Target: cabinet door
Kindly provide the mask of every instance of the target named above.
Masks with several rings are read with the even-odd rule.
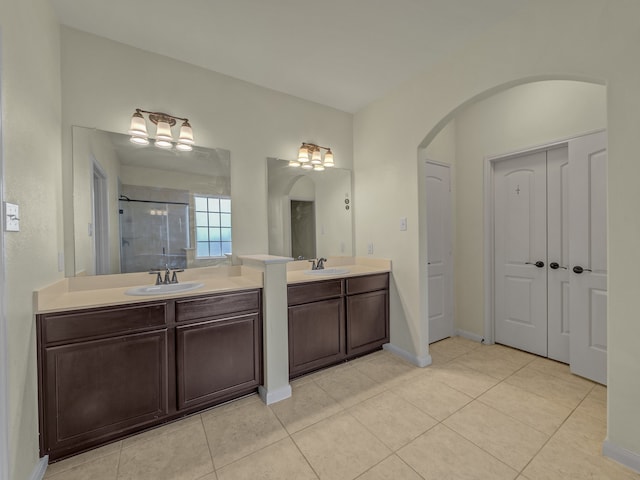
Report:
[[[289,341],[289,358],[290,376],[294,376],[335,363],[345,358],[345,335],[343,298],[337,298],[288,307]]]
[[[351,356],[375,350],[389,341],[388,306],[388,290],[381,290],[362,294],[347,296],[347,354]]]
[[[227,319],[220,319],[176,327],[176,343],[178,398],[178,409],[184,409],[193,406],[225,400],[256,389],[261,382],[262,370],[262,352],[260,315],[256,313]]]
[[[47,452],[56,450],[56,457],[66,455],[65,448],[76,452],[85,445],[90,446],[124,434],[138,426],[149,424],[168,413],[167,385],[167,329],[159,331],[119,336],[106,339],[46,348],[44,357],[45,409],[47,444]]]

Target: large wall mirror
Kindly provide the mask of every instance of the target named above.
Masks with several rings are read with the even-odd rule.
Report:
[[[127,135],[73,126],[74,259],[75,267],[72,275],[88,275],[138,272],[164,268],[187,268],[213,265],[226,262],[231,250],[231,215],[230,154],[229,150],[194,147],[191,153],[160,149],[152,145],[138,146],[131,143]]]
[[[320,172],[290,167],[288,161],[270,158],[267,164],[268,176],[268,207],[269,253],[273,255],[288,256],[298,260],[312,259],[321,256],[353,256],[351,172],[345,169],[328,168]]]

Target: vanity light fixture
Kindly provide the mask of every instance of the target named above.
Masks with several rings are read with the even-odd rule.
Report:
[[[180,151],[191,151],[194,142],[192,129],[187,118],[179,117],[164,113],[147,111],[137,108],[132,116],[130,127],[128,132],[131,136],[130,141],[135,144],[142,145],[149,145],[149,138],[146,121],[143,114],[148,114],[149,120],[156,125],[156,136],[154,144],[159,148],[168,149],[172,148],[174,144],[174,140],[171,128],[176,124],[176,120],[180,120],[183,122],[181,126],[178,139],[175,143],[176,149]]]
[[[310,143],[303,142],[298,153],[298,159],[289,162],[289,166],[294,167],[300,167],[309,170],[322,171],[327,167],[335,167],[333,153],[329,147],[325,147]],[[326,150],[324,156],[324,160],[322,157],[322,150]]]

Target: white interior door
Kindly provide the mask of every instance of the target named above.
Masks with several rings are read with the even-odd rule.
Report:
[[[547,214],[548,246],[547,257],[549,269],[547,270],[548,294],[548,357],[568,364],[570,360],[569,343],[570,334],[569,321],[570,275],[569,247],[570,243],[569,230],[569,171],[568,146],[564,146],[547,151]]]
[[[570,274],[570,363],[572,372],[603,384],[607,384],[607,259],[606,252],[607,232],[606,228],[607,168],[606,131],[578,138],[569,142],[569,151],[571,182],[569,205],[571,218],[570,229]]]
[[[452,224],[450,174],[450,166],[427,162],[426,167],[427,240],[428,283],[429,327],[429,344],[434,342],[452,336],[454,332],[453,319],[453,273],[452,250]]]
[[[494,167],[494,272],[495,338],[498,343],[502,343],[543,356],[547,356],[547,270],[546,266],[547,250],[547,187],[546,152],[538,152],[502,161]]]

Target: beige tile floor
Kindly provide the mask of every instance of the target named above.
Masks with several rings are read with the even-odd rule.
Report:
[[[420,370],[384,351],[293,381],[293,398],[267,407],[254,395],[49,466],[45,478],[55,480],[164,480],[305,479],[416,480],[471,479],[494,480],[583,479],[640,480],[639,475],[600,455],[606,431],[606,388],[570,374],[568,366],[501,346],[485,346],[456,336],[431,345],[433,366]]]

